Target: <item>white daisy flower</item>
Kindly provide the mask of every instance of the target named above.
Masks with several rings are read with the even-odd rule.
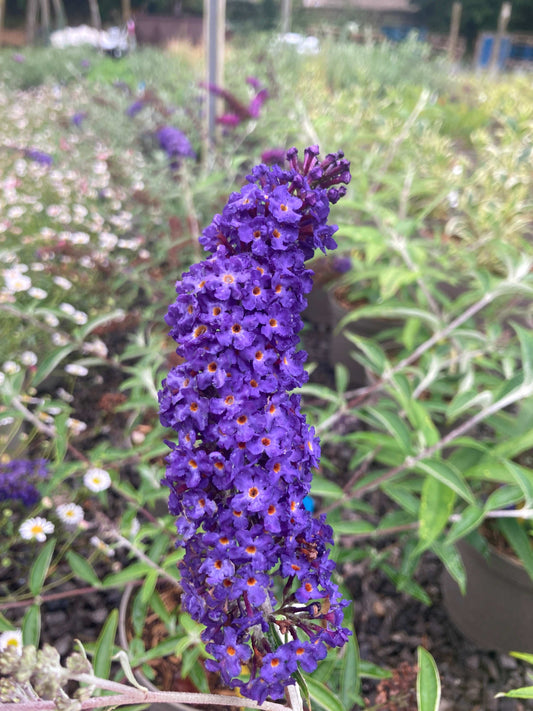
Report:
[[[44,320],[47,324],[48,325],[54,328],[58,326],[59,324],[59,320],[55,314],[50,313],[46,313],[44,316]]]
[[[22,640],[22,631],[19,629],[9,631],[5,631],[0,634],[0,651],[5,651],[9,649],[15,649],[19,655],[22,653],[22,649],[23,645]]]
[[[76,310],[76,309],[72,304],[64,302],[63,302],[59,305],[59,309],[64,313],[71,316],[75,314]]]
[[[72,363],[65,366],[65,371],[69,374],[77,376],[82,376],[82,377],[87,375],[89,371],[85,366],[76,363]]]
[[[105,358],[108,354],[108,350],[106,345],[101,339],[97,339],[90,342],[84,343],[82,349],[84,354],[89,354],[94,355],[98,357]]]
[[[89,269],[94,267],[94,261],[88,255],[84,255],[79,258],[79,265],[85,268]]]
[[[52,343],[57,346],[63,346],[68,344],[68,337],[64,334],[57,332],[52,334]]]
[[[74,503],[66,503],[58,506],[56,510],[58,516],[63,523],[68,525],[75,526],[79,525],[84,520],[84,513],[82,507]]]
[[[115,551],[111,548],[103,541],[97,536],[92,536],[90,539],[90,543],[100,551],[109,557],[113,557],[115,555]]]
[[[23,292],[28,290],[32,285],[31,279],[20,271],[22,270],[13,268],[4,270],[3,274],[7,291],[11,293]]]
[[[7,215],[9,219],[17,219],[21,217],[24,213],[25,213],[26,209],[19,205],[15,205],[8,209]]]
[[[47,534],[50,534],[54,532],[54,524],[42,517],[36,517],[34,518],[30,518],[23,522],[19,528],[19,533],[24,540],[36,540],[40,542],[45,542]]]
[[[114,248],[118,242],[118,238],[115,234],[107,232],[102,232],[99,236],[99,242],[102,248],[110,250]]]
[[[83,481],[86,487],[93,492],[100,492],[109,488],[111,484],[111,479],[109,473],[103,469],[95,467],[88,469],[84,476]]]
[[[4,363],[2,367],[2,368],[5,373],[11,375],[15,374],[20,371],[20,367],[15,361],[9,360],[5,362]]]
[[[58,397],[59,397],[66,402],[72,402],[74,398],[72,394],[67,391],[63,388],[58,388],[57,393]]]
[[[85,312],[76,310],[74,314],[73,315],[73,319],[76,324],[82,325],[86,324],[88,320],[88,316]]]
[[[28,290],[28,294],[34,298],[41,300],[47,297],[47,292],[44,290],[38,287],[33,287],[33,286]]]
[[[38,358],[36,354],[32,351],[28,350],[23,352],[20,359],[22,364],[25,366],[33,366],[37,364]]]
[[[53,282],[58,286],[64,289],[65,290],[69,290],[72,286],[72,282],[64,277],[58,275],[53,277]]]
[[[69,428],[74,436],[79,435],[87,429],[87,425],[86,423],[75,418],[68,418],[66,423],[68,428]]]

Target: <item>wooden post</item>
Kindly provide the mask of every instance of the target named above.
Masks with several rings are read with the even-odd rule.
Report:
[[[0,46],[2,46],[3,40],[4,23],[5,17],[5,0],[0,0]]]
[[[122,0],[122,21],[124,25],[129,21],[132,15],[131,4],[131,0]]]
[[[287,33],[291,31],[292,0],[281,0],[281,33],[283,34]]]
[[[226,4],[225,0],[204,0],[204,40],[206,56],[206,85],[215,85],[222,88],[224,83],[224,55],[225,33],[225,18]],[[207,96],[206,127],[206,141],[204,157],[207,158],[209,151],[215,140],[216,116],[217,110],[220,105],[220,100],[213,93],[208,91]]]
[[[62,29],[66,26],[67,22],[66,14],[64,9],[63,0],[52,0],[52,4],[54,9],[55,15],[55,25],[56,29]]]
[[[97,30],[101,30],[101,18],[100,14],[97,0],[89,0],[90,18],[91,26],[95,27]]]
[[[490,64],[489,66],[490,72],[494,74],[498,72],[499,68],[499,57],[502,40],[506,32],[508,24],[510,19],[512,6],[510,2],[504,2],[501,7],[500,15],[499,15],[497,32],[494,41]]]
[[[35,40],[36,34],[37,21],[38,7],[38,0],[27,0],[26,13],[26,40],[29,45],[33,44]]]
[[[49,0],[40,0],[41,20],[41,27],[42,41],[47,44],[50,32],[50,4]]]
[[[448,58],[450,62],[454,62],[455,58],[459,34],[460,21],[462,10],[462,2],[454,2],[452,8],[451,22],[448,45]]]

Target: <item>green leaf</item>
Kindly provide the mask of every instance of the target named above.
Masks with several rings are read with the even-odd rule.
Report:
[[[349,323],[354,322],[362,318],[392,318],[390,319],[418,318],[422,321],[426,322],[436,330],[441,327],[440,319],[428,311],[421,309],[398,306],[383,305],[379,306],[372,305],[359,308],[349,312],[340,322],[341,328]]]
[[[379,424],[383,426],[386,430],[395,440],[399,445],[405,454],[409,454],[412,450],[410,432],[402,419],[395,413],[385,410],[380,410],[376,408],[370,407],[365,409]]]
[[[95,329],[107,323],[124,318],[125,314],[122,309],[118,309],[106,314],[98,316],[88,321],[82,328],[78,329],[78,335],[82,341]]]
[[[108,679],[111,665],[111,661],[114,651],[114,644],[118,623],[118,610],[114,609],[107,618],[100,633],[95,645],[93,657],[93,665],[95,676],[101,678]]]
[[[388,365],[388,361],[384,352],[374,340],[365,338],[349,331],[345,329],[344,336],[355,345],[362,352],[363,356],[352,352],[352,357],[376,374],[382,375]]]
[[[419,278],[420,274],[403,266],[395,266],[391,265],[380,270],[378,277],[382,299],[385,300],[395,295],[398,290],[403,286],[413,283]]]
[[[338,535],[355,535],[363,533],[367,533],[375,531],[375,527],[369,522],[362,520],[355,520],[351,521],[344,521],[330,522],[330,524],[333,528],[335,533]]]
[[[22,627],[23,645],[34,645],[37,647],[39,643],[41,627],[41,616],[40,605],[34,604],[27,609],[22,621]]]
[[[360,664],[360,655],[355,633],[352,633],[346,644],[344,655],[342,661],[341,682],[340,695],[343,707],[346,709],[352,708],[355,697],[359,696],[361,689]]]
[[[312,677],[308,675],[305,675],[305,679],[310,697],[326,711],[346,711],[338,698],[326,685],[321,682],[317,681]]]
[[[431,547],[432,551],[441,559],[450,575],[457,583],[462,593],[464,594],[466,590],[466,571],[462,559],[457,550],[454,546],[443,543],[437,540]]]
[[[5,617],[0,611],[0,632],[8,631],[12,631],[16,629],[14,625],[5,618]]]
[[[435,445],[440,439],[440,434],[437,428],[431,419],[429,413],[421,402],[413,399],[409,399],[403,403],[408,418],[412,426],[418,433],[422,446],[427,447]]]
[[[441,691],[440,679],[436,664],[433,658],[429,652],[421,647],[417,650],[418,656],[417,697],[418,711],[437,711],[440,703]]]
[[[448,421],[452,422],[465,412],[470,409],[477,406],[481,407],[489,405],[491,403],[492,397],[491,393],[488,391],[477,392],[476,390],[469,390],[457,394],[449,404],[446,410],[446,416]]]
[[[332,402],[336,404],[342,404],[342,398],[339,394],[325,386],[307,383],[302,386],[299,391],[304,395],[314,396],[320,399]]]
[[[533,471],[508,460],[503,460],[503,464],[523,493],[526,507],[529,508],[533,505]]]
[[[89,561],[84,558],[72,550],[67,550],[66,557],[68,562],[74,575],[80,579],[96,587],[100,587],[101,585],[100,580]]]
[[[529,329],[525,329],[517,324],[512,324],[517,334],[520,342],[523,377],[523,382],[526,384],[533,384],[533,332]]]
[[[116,573],[110,574],[103,579],[102,584],[103,587],[118,587],[133,580],[143,580],[147,573],[151,572],[152,568],[145,563],[139,562],[131,565]]]
[[[345,495],[343,490],[339,485],[320,476],[314,476],[311,485],[311,495],[326,498],[335,498],[333,499],[341,498]]]
[[[525,661],[530,664],[533,665],[533,654],[520,652],[514,652],[514,651],[509,654],[514,657],[521,660]]]
[[[450,545],[455,542],[463,538],[480,525],[484,519],[485,513],[483,509],[476,505],[472,505],[465,508],[461,513],[459,519],[453,522],[446,538],[446,544]]]
[[[28,586],[33,596],[36,596],[41,593],[42,587],[46,578],[49,568],[56,542],[56,538],[51,538],[45,544],[32,566],[29,575]]]
[[[533,685],[528,687],[523,687],[516,689],[510,691],[505,693],[500,693],[495,696],[500,697],[518,698],[525,699],[533,699]]]
[[[415,463],[414,468],[420,473],[428,474],[446,485],[469,503],[476,504],[474,496],[468,485],[457,468],[450,464],[441,460],[431,459],[426,459]]]
[[[391,677],[392,675],[391,671],[366,660],[360,660],[360,672],[361,678],[374,679],[386,679]]]
[[[31,384],[36,387],[51,374],[55,369],[70,353],[76,349],[76,345],[67,345],[53,351],[42,359],[39,363]]]
[[[518,486],[505,486],[497,489],[489,495],[485,503],[484,511],[487,512],[504,508],[518,504],[523,500],[523,495]]]
[[[69,430],[66,424],[69,417],[69,413],[65,412],[56,417],[54,422],[55,428],[54,446],[55,456],[54,466],[60,465],[64,460],[68,445]]]
[[[348,369],[344,364],[340,363],[335,363],[334,372],[335,370],[335,384],[338,394],[344,393],[348,387],[349,383],[349,373]]]
[[[455,492],[439,480],[433,477],[427,477],[424,482],[422,487],[421,500],[419,512],[420,519],[419,536],[425,547],[429,547],[433,541],[437,538],[444,529],[452,512],[455,499]]]
[[[526,531],[517,519],[502,518],[498,520],[498,527],[504,535],[523,564],[532,580],[533,580],[533,549],[531,546],[531,540]]]
[[[141,590],[141,598],[144,603],[148,603],[152,596],[158,579],[158,570],[152,570],[146,577]]]

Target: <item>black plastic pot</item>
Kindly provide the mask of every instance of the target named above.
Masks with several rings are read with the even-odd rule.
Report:
[[[441,587],[445,606],[451,620],[462,634],[482,649],[499,651],[506,653],[513,651],[533,653],[533,582],[522,565],[513,559],[491,548],[488,557],[484,557],[479,551],[465,541],[460,541],[458,547],[466,570],[467,580],[466,594],[463,596],[456,582],[445,571],[441,579]]]

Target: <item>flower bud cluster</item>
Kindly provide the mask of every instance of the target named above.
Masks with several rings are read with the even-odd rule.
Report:
[[[341,627],[345,603],[331,577],[335,564],[328,558],[333,533],[323,517],[315,519],[302,503],[310,491],[311,469],[319,464],[319,441],[300,410],[300,396],[292,391],[306,382],[305,352],[298,349],[306,293],[312,289],[312,273],[304,264],[318,249],[334,248],[335,227],[327,224],[330,205],[343,196],[350,178],[349,164],[339,152],[318,161],[318,146],[307,148],[301,164],[295,148],[287,153],[288,168],[260,165],[254,168],[241,192],[232,194],[223,210],[204,231],[200,241],[210,256],[190,269],[176,285],[177,298],[165,317],[184,363],[170,370],[159,394],[161,422],[178,434],[171,446],[164,483],[170,488],[169,510],[177,516],[177,530],[186,552],[181,563],[184,608],[206,628],[202,635],[214,659],[206,662],[207,669],[220,672],[225,683],[261,703],[268,697],[280,698],[298,668],[312,672],[328,646],[342,646],[349,632]]]

